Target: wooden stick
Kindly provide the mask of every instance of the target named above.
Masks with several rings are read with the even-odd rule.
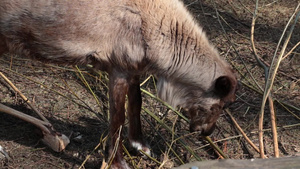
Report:
[[[267,78],[267,75],[269,71],[269,67],[266,66],[261,60],[257,53],[254,42],[254,31],[255,23],[257,16],[258,4],[258,0],[256,0],[255,9],[253,15],[251,27],[251,47],[252,47],[255,58],[258,63],[258,65],[262,67],[264,69],[265,77]],[[262,111],[261,110],[259,117],[259,122],[258,126],[259,134],[259,141],[260,157],[263,158],[265,157],[264,152],[263,135],[263,125],[264,111]],[[264,109],[264,108],[263,104],[261,107],[262,110]],[[264,96],[263,100],[264,102],[266,98]],[[268,80],[266,79],[265,79],[266,82]]]
[[[19,90],[18,89],[5,75],[1,72],[0,71],[0,76],[12,87],[14,91],[18,93],[25,102],[26,103],[31,107],[31,109],[35,111],[43,121],[48,122],[50,122],[34,107],[36,106],[33,106],[26,96],[22,94],[23,93]]]
[[[268,102],[269,100],[270,115],[272,127],[271,127],[272,129],[273,139],[274,155],[277,159],[279,156],[278,140],[277,132],[276,117],[275,119],[276,115],[275,114],[273,101],[271,97],[269,95]]]
[[[228,109],[225,109],[225,111],[230,117],[233,122],[237,128],[241,133],[246,140],[255,150],[256,151],[259,153],[260,153],[260,151],[258,147],[251,141],[242,129],[232,115]]]
[[[0,103],[0,112],[3,112],[16,117],[20,119],[30,123],[41,129],[43,134],[43,139],[41,140],[53,150],[57,152],[59,152],[65,149],[65,148],[70,142],[69,138],[66,136],[56,131],[55,130],[52,125],[51,123],[40,120],[36,118],[23,113],[6,106]]]

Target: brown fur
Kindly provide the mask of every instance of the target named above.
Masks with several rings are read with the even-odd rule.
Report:
[[[129,102],[128,111],[130,124],[129,129],[129,140],[136,145],[141,144],[143,149],[147,149],[145,142],[142,137],[140,119],[141,100],[138,76],[145,73],[153,73],[158,78],[158,90],[159,96],[173,106],[181,106],[187,109],[191,118],[191,131],[198,130],[205,134],[211,133],[225,103],[233,101],[237,83],[236,79],[229,65],[220,57],[214,48],[208,41],[204,33],[184,7],[182,3],[176,0],[96,0],[86,1],[82,0],[66,1],[44,0],[35,1],[31,0],[2,0],[0,6],[0,54],[9,52],[48,62],[67,64],[92,64],[98,69],[107,71],[110,76],[110,133],[111,140],[110,145],[110,152],[117,141],[117,136],[120,126],[124,124],[125,117],[124,112],[125,96],[128,95]],[[117,167],[124,163],[121,148],[118,148],[116,156],[113,162],[113,166]],[[123,168],[129,167],[126,164]]]

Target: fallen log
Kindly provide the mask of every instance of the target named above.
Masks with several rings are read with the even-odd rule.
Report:
[[[267,159],[260,159],[240,160],[235,160],[231,159],[221,160],[201,161],[197,161],[193,162],[174,168],[175,169],[200,169],[204,168],[217,169],[299,169],[300,167],[300,157],[294,157],[271,158]]]

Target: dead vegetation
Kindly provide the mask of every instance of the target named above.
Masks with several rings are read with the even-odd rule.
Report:
[[[197,160],[210,160],[222,158],[241,159],[282,156],[299,156],[300,148],[300,117],[300,50],[299,46],[300,38],[300,21],[295,21],[300,12],[299,8],[295,10],[300,3],[296,0],[286,1],[267,0],[258,3],[257,8],[254,1],[224,0],[216,2],[210,1],[186,0],[185,3],[206,31],[213,44],[217,47],[220,52],[232,65],[236,71],[240,81],[240,88],[237,94],[237,101],[228,108],[217,122],[218,126],[210,138],[221,151],[217,151],[206,140],[194,133],[189,133],[187,120],[180,112],[170,107],[156,97],[155,82],[153,76],[146,76],[141,84],[143,99],[142,118],[143,130],[154,154],[152,158],[143,158],[129,148],[126,159],[131,166],[138,168],[169,168]],[[58,153],[54,152],[39,141],[39,135],[34,126],[5,114],[0,113],[0,145],[6,149],[10,156],[11,160],[1,160],[0,168],[99,168],[106,153],[104,150],[108,124],[108,102],[107,75],[102,72],[95,72],[88,67],[83,68],[63,67],[42,64],[5,55],[0,58],[0,69],[54,126],[56,130],[62,132],[70,137],[71,142],[64,152]],[[33,111],[25,105],[21,97],[10,88],[4,80],[0,79],[0,102],[27,114],[35,116]],[[270,103],[274,103],[273,109],[276,116],[269,116],[272,108]],[[271,98],[264,92],[269,85]],[[274,131],[271,121],[276,122],[277,131]],[[270,69],[270,74],[263,69],[261,64]],[[295,16],[291,20],[291,24],[287,24],[295,11]],[[273,135],[278,141],[278,151],[276,151],[276,142]],[[124,149],[129,147],[125,139]],[[281,61],[276,69],[276,61]],[[288,31],[283,35],[286,25]],[[259,133],[259,126],[264,133]],[[254,50],[255,48],[257,59],[255,59]],[[254,26],[253,15],[256,20]],[[267,86],[266,79],[270,79]],[[266,105],[261,108],[264,101]],[[253,34],[251,39],[251,27]],[[291,35],[288,40],[289,31]]]

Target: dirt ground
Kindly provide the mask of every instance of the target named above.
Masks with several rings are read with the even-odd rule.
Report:
[[[5,55],[0,57],[0,69],[49,120],[57,130],[70,137],[71,142],[64,152],[55,153],[41,142],[38,130],[32,125],[8,115],[0,113],[0,144],[10,154],[11,160],[0,159],[0,168],[80,168],[99,168],[105,155],[103,140],[107,133],[108,124],[107,119],[108,108],[107,77],[106,73],[97,73],[83,67],[80,72],[74,67],[63,67],[45,64],[27,59]],[[249,138],[258,147],[258,118],[262,99],[262,95],[256,83],[264,87],[264,73],[255,60],[250,43],[250,35],[252,16],[255,5],[254,1],[222,0],[215,2],[208,0],[187,0],[184,2],[207,33],[210,40],[236,71],[240,84],[236,102],[229,107],[230,111]],[[143,158],[129,149],[129,153],[134,156],[126,155],[126,160],[138,168],[169,168],[197,160],[213,160],[221,158],[208,143],[196,134],[189,134],[188,124],[160,102],[143,92],[143,109],[142,113],[143,129],[146,138],[154,153],[154,159]],[[291,55],[287,56],[280,65],[274,84],[272,95],[274,100],[278,130],[278,136],[280,156],[300,156],[300,47],[298,46]],[[255,27],[255,43],[258,54],[268,66],[271,62],[278,42],[286,24],[299,2],[298,0],[266,0],[259,3],[258,17]],[[230,159],[240,159],[259,158],[259,155],[240,134],[227,113],[224,111],[217,123],[217,128],[211,136],[212,139]],[[0,78],[0,102],[13,108],[33,116],[38,117],[11,88]],[[267,157],[274,157],[269,108],[266,104],[264,123],[264,136],[265,152]],[[300,22],[299,19],[287,47],[288,52],[300,41]],[[142,86],[143,90],[156,94],[153,78],[149,78]],[[174,131],[173,135],[164,125],[166,125]],[[128,148],[126,139],[123,144]]]

